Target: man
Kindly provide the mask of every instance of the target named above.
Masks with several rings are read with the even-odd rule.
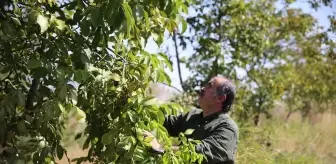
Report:
[[[238,137],[238,127],[228,114],[235,97],[235,87],[231,80],[218,76],[211,79],[206,86],[203,87],[200,92],[198,101],[202,111],[194,110],[187,113],[176,116],[167,116],[163,125],[171,136],[178,136],[179,132],[184,132],[188,129],[194,129],[193,133],[186,137],[201,141],[201,143],[196,145],[196,152],[206,155],[207,160],[202,163],[215,164],[228,164],[234,163],[234,157],[237,149]],[[160,150],[161,146],[155,138],[151,142],[152,148],[156,150]],[[147,136],[153,136],[149,133],[146,133]],[[178,149],[178,147],[174,147],[173,149]]]

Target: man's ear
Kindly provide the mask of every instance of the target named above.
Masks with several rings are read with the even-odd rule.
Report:
[[[218,95],[218,99],[220,102],[224,102],[227,98],[227,96],[225,95],[220,95],[219,97]]]

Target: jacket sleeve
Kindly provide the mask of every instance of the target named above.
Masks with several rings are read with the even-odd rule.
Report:
[[[200,144],[196,145],[196,152],[200,153],[205,155],[207,159],[202,160],[205,161],[202,163],[209,163],[213,164],[220,163],[234,163],[234,156],[237,146],[237,140],[236,129],[225,125],[218,128],[214,131],[207,137],[202,140]]]
[[[183,122],[185,118],[186,114],[181,114],[176,116],[175,115],[171,115],[165,116],[165,120],[163,125],[167,130],[170,136],[177,137],[180,132],[181,130],[182,132]]]

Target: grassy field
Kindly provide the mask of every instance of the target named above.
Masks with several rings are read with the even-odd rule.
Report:
[[[298,113],[294,113],[287,122],[284,120],[284,116],[278,115],[269,120],[263,119],[259,127],[249,128],[241,139],[239,145],[239,150],[237,156],[237,163],[277,163],[275,164],[281,163],[285,164],[289,163],[296,164],[331,164],[336,163],[336,115],[328,113],[319,114],[308,120],[303,121]]]
[[[250,163],[263,164],[309,164],[332,164],[336,163],[336,115],[327,112],[325,113],[316,115],[305,121],[302,120],[299,113],[295,113],[285,122],[285,113],[277,112],[275,113],[272,119],[261,119],[261,124],[257,127],[249,127],[247,128],[241,127],[241,133],[238,152],[236,156],[237,163],[242,164]],[[83,125],[72,124],[71,131],[68,132],[68,138],[64,138],[64,144],[68,152],[69,158],[74,158],[84,156],[86,155],[87,151],[83,151],[78,144],[72,144],[79,142],[74,142],[72,134],[74,133],[73,129],[83,129]],[[68,163],[66,158],[61,159],[57,163]]]

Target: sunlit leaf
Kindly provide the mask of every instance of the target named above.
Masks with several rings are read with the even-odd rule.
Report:
[[[186,21],[184,20],[186,19],[182,19],[182,33],[181,31],[182,34],[186,31],[187,27],[188,26]]]
[[[47,30],[49,26],[48,19],[48,18],[40,14],[37,16],[37,18],[36,22],[40,25],[40,32],[43,33]]]
[[[76,120],[81,122],[85,122],[86,117],[86,113],[84,111],[77,107],[75,107],[76,113]]]
[[[128,3],[126,2],[125,1],[122,5],[123,10],[126,18],[127,24],[127,35],[130,35],[130,32],[133,28],[134,23],[134,19],[132,13],[132,11]]]
[[[112,80],[116,81],[120,81],[121,79],[119,75],[115,73],[111,73],[113,74],[109,75]]]
[[[151,137],[145,137],[144,142],[148,142],[147,143],[151,142],[154,138],[154,136],[149,136]]]
[[[194,129],[187,129],[184,133],[184,134],[189,135],[191,135],[193,133]]]
[[[66,112],[65,111],[64,106],[63,108],[62,104],[58,103],[58,106],[62,113]]]
[[[21,25],[20,20],[18,18],[12,17],[11,17],[15,24],[17,25]]]

